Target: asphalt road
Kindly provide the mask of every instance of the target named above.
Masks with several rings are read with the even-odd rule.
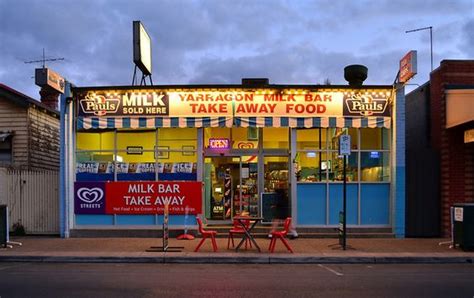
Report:
[[[0,263],[0,297],[182,297],[362,297],[474,297],[474,264],[444,265],[440,264],[426,265],[289,265],[236,265],[132,264],[79,264],[29,263]]]

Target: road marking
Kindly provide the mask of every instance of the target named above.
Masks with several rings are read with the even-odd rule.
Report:
[[[3,270],[14,268],[21,267],[25,265],[19,264],[18,265],[4,266],[0,266],[0,271]]]
[[[345,275],[332,269],[321,264],[318,264],[318,266],[325,269],[338,276],[342,276]]]

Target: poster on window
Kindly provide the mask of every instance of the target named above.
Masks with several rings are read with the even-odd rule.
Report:
[[[112,164],[111,162],[78,162],[76,168],[76,173],[89,173],[98,174],[109,173],[113,173],[113,169]]]

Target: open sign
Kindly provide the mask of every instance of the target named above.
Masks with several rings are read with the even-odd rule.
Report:
[[[230,140],[226,138],[210,138],[209,141],[209,146],[207,146],[211,149],[230,149]]]

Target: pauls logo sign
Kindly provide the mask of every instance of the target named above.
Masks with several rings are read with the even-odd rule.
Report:
[[[388,97],[383,95],[377,95],[377,93],[369,94],[359,94],[355,93],[357,94],[344,95],[344,102],[343,115],[346,116],[386,116],[390,116],[390,111],[388,107]]]
[[[140,116],[144,115],[157,116],[169,116],[169,98],[167,94],[155,92],[130,92],[118,94],[119,93],[98,93],[90,92],[86,94],[80,94],[77,96],[79,105],[78,110],[78,115],[87,117],[94,116],[114,116],[135,115]]]
[[[85,98],[79,100],[80,107],[81,107],[80,111],[86,115],[104,116],[108,114],[116,114],[120,103],[120,98],[107,98],[103,95],[86,95]]]

